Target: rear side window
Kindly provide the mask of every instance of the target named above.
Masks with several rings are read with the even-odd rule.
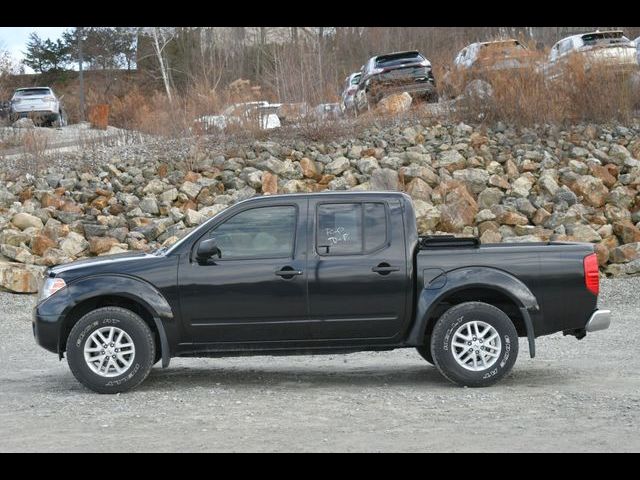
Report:
[[[385,204],[369,202],[367,203],[323,204],[319,206],[317,211],[316,250],[321,255],[333,255],[364,254],[372,252],[381,248],[387,243],[387,216]]]
[[[364,203],[364,252],[370,252],[379,249],[387,242],[387,222],[385,205],[381,203]]]

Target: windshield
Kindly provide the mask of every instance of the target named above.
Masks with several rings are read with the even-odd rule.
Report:
[[[407,63],[417,63],[422,62],[425,60],[423,56],[417,52],[404,52],[402,53],[386,55],[377,57],[375,64],[376,68],[386,68],[390,67],[397,66]]]
[[[354,76],[353,76],[351,80],[351,85],[358,85],[361,75],[362,74],[358,74]]]
[[[14,96],[18,97],[31,96],[38,96],[51,95],[52,93],[50,89],[46,88],[35,88],[31,89],[19,90],[15,92]]]

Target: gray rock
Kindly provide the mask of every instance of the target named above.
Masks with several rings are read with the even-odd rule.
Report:
[[[565,202],[569,205],[574,205],[577,201],[577,196],[570,190],[564,186],[559,188],[554,195],[554,202]]]
[[[495,205],[499,205],[504,195],[504,194],[500,189],[496,188],[485,188],[478,196],[477,202],[480,209],[488,209]]]
[[[199,195],[202,186],[195,183],[189,181],[185,181],[180,188],[180,191],[186,194],[189,198],[194,199]]]
[[[176,200],[178,196],[179,191],[175,188],[170,188],[170,189],[163,192],[158,195],[158,199],[161,201],[165,201],[172,202]]]
[[[378,161],[373,157],[363,157],[357,161],[357,167],[360,172],[366,175],[370,175],[373,171],[380,168]]]
[[[396,171],[385,168],[384,168],[373,171],[370,178],[371,189],[375,191],[385,191],[387,190],[394,191],[400,190],[398,174]]]
[[[434,231],[440,222],[441,213],[439,208],[427,202],[415,198],[413,201],[414,210],[418,227],[418,231],[422,234],[429,232]]]
[[[458,151],[454,150],[446,150],[441,152],[436,163],[436,167],[446,167],[454,165],[459,166],[460,169],[466,164],[466,160]]]
[[[185,213],[184,219],[187,226],[195,226],[200,224],[204,222],[207,217],[201,213],[197,211],[191,209],[187,209]]]
[[[141,200],[139,206],[142,211],[149,214],[155,215],[159,214],[159,209],[157,201],[154,196],[148,196]]]
[[[338,157],[333,161],[325,166],[324,170],[326,174],[334,175],[338,175],[342,173],[350,167],[350,163],[348,159],[344,157]]]
[[[472,192],[479,193],[486,189],[487,184],[489,180],[489,174],[486,170],[478,168],[466,168],[468,169],[458,170],[453,172],[454,179],[460,180],[466,183]]]
[[[601,236],[589,225],[570,225],[566,227],[568,233],[576,238],[576,240],[583,242],[598,242],[602,240]]]
[[[623,165],[625,161],[631,157],[631,153],[623,146],[615,143],[610,146],[608,153],[609,160],[618,165]]]
[[[89,243],[83,236],[75,232],[70,232],[60,243],[60,248],[64,253],[70,257],[75,257],[81,254],[88,249]]]
[[[21,118],[12,123],[12,128],[29,129],[34,129],[35,125],[32,119],[28,118]]]
[[[152,179],[143,189],[143,193],[147,194],[151,193],[152,194],[159,194],[163,192],[167,189],[167,185],[159,179]]]
[[[28,213],[17,213],[12,217],[11,221],[14,225],[22,230],[32,227],[39,229],[43,229],[44,225],[41,219],[35,216]]]

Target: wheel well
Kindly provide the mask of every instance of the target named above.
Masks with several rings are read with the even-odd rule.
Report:
[[[75,306],[67,315],[62,330],[60,337],[60,354],[66,350],[66,344],[69,333],[73,327],[86,313],[99,308],[110,306],[114,306],[124,308],[138,314],[149,327],[153,333],[158,352],[160,352],[161,346],[160,337],[151,312],[140,303],[127,297],[115,296],[110,295],[91,298],[84,301]]]
[[[429,317],[427,322],[426,335],[431,335],[435,324],[438,318],[446,311],[453,306],[470,301],[477,301],[489,304],[503,311],[512,321],[520,337],[527,337],[527,332],[525,322],[518,305],[514,300],[507,295],[497,290],[489,288],[468,288],[461,290],[455,291],[441,299]]]

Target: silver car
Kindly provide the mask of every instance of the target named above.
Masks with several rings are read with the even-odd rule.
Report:
[[[10,119],[14,121],[20,118],[32,118],[36,124],[54,126],[64,126],[67,122],[66,115],[61,103],[62,97],[58,98],[50,87],[30,87],[28,88],[20,88],[15,91],[10,103]]]
[[[355,72],[346,77],[344,84],[343,91],[341,97],[340,108],[343,113],[351,112],[355,109],[354,103],[355,93],[356,93],[361,75],[361,72]]]
[[[564,74],[564,70],[568,63],[575,55],[579,55],[584,61],[586,70],[597,65],[604,67],[613,72],[637,72],[639,65],[636,43],[630,40],[620,30],[598,31],[566,37],[555,44],[551,49],[548,62],[544,67],[544,72],[549,79],[558,79]]]

